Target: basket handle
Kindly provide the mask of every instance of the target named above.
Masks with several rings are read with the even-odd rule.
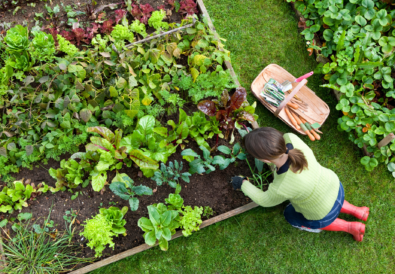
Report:
[[[286,105],[294,96],[307,82],[306,78],[305,80],[304,78],[293,90],[282,102],[279,106],[274,113],[274,114],[277,118],[278,116],[281,111]]]

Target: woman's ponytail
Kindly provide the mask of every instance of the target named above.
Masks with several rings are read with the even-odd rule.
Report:
[[[295,173],[302,172],[303,170],[308,168],[308,163],[303,153],[303,152],[298,149],[291,149],[293,150],[289,150],[288,155],[290,162],[290,169]]]
[[[287,150],[286,144],[282,133],[277,130],[273,128],[267,127],[263,127],[254,130],[246,135],[244,139],[244,145],[248,153],[257,159],[263,160],[272,160],[277,158],[285,154]],[[290,169],[295,173],[300,172],[308,168],[308,163],[302,151],[298,149],[292,149],[288,151],[290,163]]]

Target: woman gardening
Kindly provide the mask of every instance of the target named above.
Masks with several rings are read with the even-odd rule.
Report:
[[[289,133],[283,135],[274,128],[264,127],[255,130],[246,135],[244,141],[247,152],[261,161],[272,165],[277,169],[274,173],[274,181],[269,186],[268,190],[264,192],[257,188],[244,178],[240,177],[233,177],[231,182],[235,190],[240,189],[255,202],[264,207],[275,206],[287,200],[291,202],[286,208],[284,212],[285,219],[293,226],[302,230],[318,233],[322,230],[333,231],[343,231],[352,234],[355,240],[361,242],[365,232],[365,224],[358,222],[350,222],[337,218],[340,213],[350,214],[361,220],[366,221],[369,214],[369,207],[357,207],[347,202],[344,198],[344,189],[338,177],[333,171],[321,166],[317,161],[311,149],[295,134]]]

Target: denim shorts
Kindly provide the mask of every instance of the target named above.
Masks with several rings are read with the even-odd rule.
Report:
[[[295,211],[295,209],[291,203],[287,206],[284,212],[285,219],[294,227],[304,227],[308,228],[315,229],[323,228],[331,224],[339,215],[344,202],[345,195],[344,194],[344,189],[340,181],[340,184],[338,196],[331,211],[321,220],[307,220],[302,214]]]

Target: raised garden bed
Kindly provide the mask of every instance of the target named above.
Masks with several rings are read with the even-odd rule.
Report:
[[[93,257],[96,253],[86,245],[86,239],[78,234],[83,230],[82,223],[98,213],[100,208],[107,208],[111,206],[122,207],[129,207],[129,202],[116,195],[106,186],[102,187],[100,191],[94,191],[89,183],[87,187],[78,186],[69,191],[59,191],[59,189],[67,190],[66,185],[58,184],[47,170],[60,168],[59,160],[68,160],[72,154],[62,153],[45,163],[34,161],[29,162],[32,168],[19,168],[19,172],[11,174],[16,180],[24,179],[30,183],[38,184],[44,182],[56,192],[52,194],[48,192],[27,200],[28,208],[23,208],[22,212],[32,212],[34,220],[46,218],[51,208],[51,220],[57,225],[52,229],[63,230],[67,229],[64,219],[65,211],[74,211],[78,214],[75,221],[76,231],[73,242],[81,245],[82,253],[78,256],[87,257]],[[252,175],[247,162],[238,160],[226,169],[222,170],[217,169],[208,175],[193,174],[190,178],[190,184],[180,180],[181,194],[185,205],[196,206],[209,206],[215,212],[213,216],[219,216],[251,202],[243,193],[234,191],[229,183],[230,177],[242,174],[247,177]],[[135,211],[128,211],[125,216],[126,223],[125,227],[126,231],[125,236],[114,237],[115,249],[105,248],[102,258],[106,258],[136,247],[144,243],[143,232],[137,225],[139,218],[148,215],[147,206],[157,203],[164,203],[169,194],[174,192],[174,188],[166,184],[159,186],[150,178],[145,177],[147,170],[140,170],[138,161],[129,162],[129,167],[123,164],[121,168],[117,168],[117,172],[126,174],[134,181],[135,185],[141,184],[152,189],[154,194],[139,197],[139,208]],[[7,156],[15,157],[15,151],[25,154],[31,149],[35,150],[40,146],[22,147],[11,146],[9,141],[3,144],[2,153],[7,152]],[[167,121],[173,120],[176,124],[180,123],[178,110],[157,117],[158,122],[165,126]],[[212,148],[220,146],[233,147],[226,139],[215,137],[207,139],[205,144]],[[177,146],[174,154],[169,155],[168,162],[176,161],[185,163],[182,172],[188,171],[188,164],[181,155],[181,146]],[[181,139],[183,148],[189,148],[201,155],[199,145],[190,137]],[[234,83],[233,86],[240,86],[229,61],[221,59],[222,68],[230,70],[229,74]],[[208,24],[213,31],[214,36],[218,38],[202,2],[198,0],[198,6],[203,16],[208,20]],[[182,108],[190,117],[198,110],[195,104],[185,103]],[[233,143],[241,142],[241,137],[236,129],[226,130],[233,139]],[[111,57],[111,59],[104,59],[104,63],[110,66],[114,66],[110,52],[105,49],[103,57]],[[90,115],[87,121],[104,121],[101,112],[94,120],[89,120],[98,111],[89,110]],[[116,170],[108,170],[106,181],[110,184],[116,174]],[[10,215],[0,214],[2,219],[11,219],[17,217],[17,211]],[[72,151],[84,151],[86,142],[79,142],[79,150],[76,146]],[[187,66],[190,61],[180,56],[178,60],[182,65]],[[168,143],[169,149],[175,146],[177,138]],[[11,234],[11,222],[3,230]],[[91,175],[85,174],[83,178],[86,182],[91,180]],[[71,133],[70,137],[75,138],[84,132]],[[105,123],[113,130],[117,129],[109,121]],[[212,156],[224,154],[213,149]],[[106,110],[115,105],[100,105]],[[118,88],[122,86],[118,79],[114,84]],[[197,31],[190,28],[186,31],[191,34]],[[117,47],[118,54],[122,54],[122,47]],[[248,157],[249,163],[253,164],[255,159]],[[38,91],[43,82],[34,86]],[[148,2],[154,6],[158,5],[157,1]],[[172,16],[169,22],[180,19]],[[50,124],[44,124],[43,129],[47,129]],[[0,182],[1,186],[6,186],[7,182]],[[57,124],[60,128],[68,124]],[[256,122],[252,122],[253,127],[257,127]],[[171,127],[167,125],[167,130],[171,132]],[[35,108],[33,102],[29,109]],[[211,223],[209,219],[203,226]],[[59,64],[60,72],[64,69]],[[75,85],[85,84],[82,78],[82,82]],[[245,209],[253,208],[250,204]],[[220,50],[224,52],[223,47],[219,46]],[[158,161],[155,156],[149,156]],[[137,35],[136,39],[143,39]],[[53,148],[48,146],[44,150]],[[178,231],[173,237],[180,234]],[[232,94],[235,89],[230,89]],[[75,119],[75,114],[70,120]],[[129,130],[124,126],[124,131]],[[134,73],[138,73],[136,67]],[[217,221],[224,217],[218,217]],[[79,64],[75,62],[70,65]],[[249,111],[253,111],[250,106]],[[136,126],[135,122],[132,127]]]

